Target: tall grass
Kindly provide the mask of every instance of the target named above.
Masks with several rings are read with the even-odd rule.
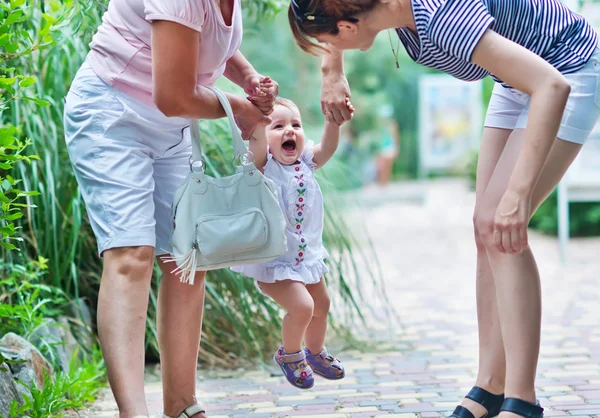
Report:
[[[97,255],[95,242],[64,145],[62,121],[63,100],[72,79],[87,53],[90,39],[100,21],[106,2],[76,0],[72,2],[53,3],[53,13],[70,16],[60,28],[57,45],[49,49],[35,54],[33,58],[15,63],[38,75],[36,88],[39,94],[50,102],[51,106],[41,109],[35,108],[26,102],[17,103],[1,116],[23,127],[24,135],[33,139],[31,152],[40,156],[41,162],[29,165],[20,165],[14,176],[23,180],[23,190],[38,190],[42,196],[30,199],[38,208],[28,210],[21,222],[25,238],[21,248],[22,254],[36,260],[39,254],[48,259],[47,282],[62,289],[69,298],[84,298],[95,308],[102,265]],[[260,293],[251,280],[240,278],[226,269],[208,273],[205,318],[200,358],[208,363],[230,366],[248,358],[257,358],[274,347],[279,334],[279,308]],[[328,278],[330,286],[340,293],[340,306],[335,307],[352,321],[360,321],[370,301],[366,301],[357,284],[366,279],[378,286],[377,263],[371,247],[356,242],[351,230],[337,214],[340,209],[328,205],[326,212],[325,238],[333,256],[329,262],[332,270]],[[226,175],[231,159],[231,144],[223,121],[202,124],[202,132],[210,168],[214,175]],[[157,268],[151,293],[147,330],[147,343],[150,354],[158,351],[155,323],[157,300],[156,292],[159,275]],[[256,3],[251,9],[252,16],[263,6],[272,11],[281,5],[280,1],[269,0]],[[361,275],[354,262],[359,259],[363,265],[372,266],[370,276],[357,278]],[[4,258],[10,258],[10,254],[2,254]]]

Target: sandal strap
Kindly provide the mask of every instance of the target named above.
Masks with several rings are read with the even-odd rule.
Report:
[[[277,354],[281,358],[283,363],[292,363],[299,362],[305,360],[306,360],[306,353],[302,350],[296,353],[286,354],[284,353],[283,348],[280,348],[280,349]]]
[[[322,351],[318,354],[313,357],[320,357],[322,361],[323,360],[327,360],[331,362],[331,365],[339,369],[341,369],[341,362],[336,358],[330,355],[325,347],[324,347]],[[310,351],[307,350],[307,353],[311,355]]]
[[[496,395],[478,386],[474,386],[465,397],[483,406],[488,411],[488,415],[493,416],[497,415],[500,407],[504,401],[504,394],[500,394]]]
[[[539,402],[535,404],[520,399],[514,398],[506,398],[504,401],[500,410],[509,412],[528,418],[542,418],[544,409],[540,406]]]
[[[177,417],[175,418],[190,418],[197,414],[201,412],[206,412],[205,408],[199,404],[195,404],[188,407]],[[163,414],[163,418],[172,418],[164,414]]]
[[[450,417],[467,418],[475,418],[472,412],[470,411],[466,408],[460,405],[458,405],[453,412]]]

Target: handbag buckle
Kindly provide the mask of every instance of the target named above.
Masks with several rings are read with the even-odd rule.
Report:
[[[254,154],[250,151],[248,151],[243,154],[239,155],[235,155],[232,160],[233,165],[237,165],[237,166],[250,164],[254,162]]]
[[[198,172],[202,173],[205,171],[206,165],[206,161],[204,157],[202,156],[197,160],[193,160],[191,156],[189,157],[189,161],[190,171],[193,172]],[[195,168],[197,169],[199,170],[195,170]]]

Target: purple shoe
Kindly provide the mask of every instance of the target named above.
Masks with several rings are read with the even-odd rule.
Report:
[[[312,355],[308,349],[304,348],[306,355],[306,360],[316,374],[330,380],[338,380],[345,377],[345,370],[339,359],[332,357],[325,348],[317,355]],[[341,371],[341,374],[338,372]]]
[[[306,361],[306,354],[304,349],[297,353],[289,354],[285,354],[283,346],[281,346],[274,355],[273,358],[276,363],[280,366],[287,380],[293,385],[301,389],[309,389],[313,387],[314,383],[314,379],[312,375],[313,371]]]

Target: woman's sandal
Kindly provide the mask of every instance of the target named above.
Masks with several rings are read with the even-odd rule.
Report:
[[[519,399],[515,398],[506,398],[501,406],[500,411],[504,411],[516,414],[526,418],[542,418],[545,417],[543,413],[544,409],[538,402],[535,404]]]
[[[199,413],[206,413],[205,408],[198,404],[194,404],[184,409],[182,413],[176,417],[172,417],[175,418],[190,418]],[[163,418],[173,418],[171,417],[170,417],[165,414],[163,414]]]
[[[283,346],[281,346],[274,355],[273,358],[275,362],[279,365],[289,383],[300,389],[309,389],[313,387],[314,383],[313,372],[306,360],[306,354],[304,349],[297,353],[289,354],[285,354]]]
[[[345,377],[345,370],[340,360],[331,356],[324,347],[318,355],[312,355],[310,351],[305,347],[306,358],[307,362],[315,373],[329,380],[338,380]]]
[[[474,386],[465,397],[483,406],[487,411],[485,415],[481,418],[490,418],[498,415],[505,399],[504,398],[504,394],[495,395],[477,386]],[[450,417],[459,418],[475,418],[471,411],[461,405],[458,405]]]

